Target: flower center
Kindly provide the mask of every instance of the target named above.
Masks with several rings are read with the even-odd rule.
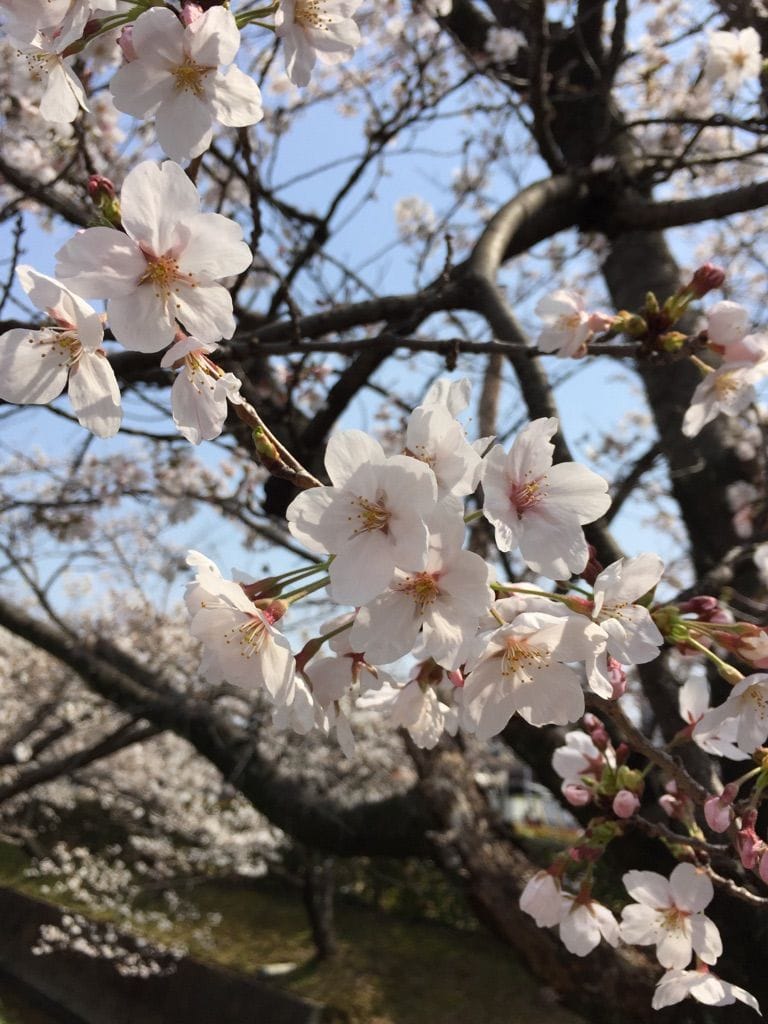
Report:
[[[662,919],[662,925],[666,931],[683,931],[685,927],[685,923],[690,916],[689,912],[675,906],[668,908],[661,909]]]
[[[422,572],[410,576],[394,588],[410,596],[421,611],[428,605],[434,602],[440,593],[436,575],[426,572]]]
[[[502,657],[502,672],[504,676],[514,675],[519,673],[528,674],[532,668],[546,668],[550,661],[548,649],[531,645],[525,638],[508,637],[505,642],[505,647]]]
[[[179,272],[178,261],[171,255],[153,256],[144,252],[147,263],[147,268],[139,280],[139,285],[147,283],[152,285],[158,297],[167,298],[171,291],[173,283],[182,276]]]
[[[527,480],[512,483],[509,492],[509,500],[519,519],[527,512],[533,508],[547,495],[543,487],[546,482],[546,476],[533,480]]]
[[[249,658],[255,654],[259,654],[268,639],[268,632],[266,624],[262,617],[255,614],[236,628],[240,637],[236,637],[241,649],[240,653],[244,658]]]
[[[48,328],[40,333],[37,337],[30,337],[30,343],[34,346],[44,349],[40,352],[41,358],[50,358],[57,355],[59,366],[72,366],[80,359],[83,349],[78,337],[74,334],[52,328]]]
[[[204,89],[204,82],[207,75],[214,69],[210,67],[203,66],[196,63],[190,58],[186,58],[184,62],[174,67],[172,72],[177,92],[191,91],[197,97],[202,96]]]
[[[357,520],[353,533],[353,537],[366,532],[383,531],[385,534],[389,532],[389,522],[391,518],[391,513],[384,503],[384,497],[377,495],[376,500],[372,501],[362,497],[356,498],[356,515],[349,517],[350,521]]]
[[[716,394],[719,399],[726,399],[739,390],[741,386],[736,378],[732,374],[726,373],[717,377],[714,382],[714,389]]]
[[[297,0],[294,12],[294,19],[295,23],[305,28],[324,29],[330,22],[326,15],[322,0]]]
[[[764,718],[768,712],[768,701],[764,692],[760,687],[752,685],[746,691],[745,696],[753,703],[756,712],[760,718]]]

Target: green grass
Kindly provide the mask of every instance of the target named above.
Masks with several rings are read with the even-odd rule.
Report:
[[[493,1024],[580,1024],[580,1019],[543,998],[539,987],[507,948],[482,930],[470,931],[338,901],[337,912],[338,955],[330,961],[317,964],[306,918],[298,894],[282,885],[264,880],[245,888],[211,882],[193,888],[183,895],[203,913],[221,913],[223,923],[215,929],[213,946],[202,946],[194,937],[195,923],[179,923],[172,931],[146,937],[168,944],[183,943],[197,957],[252,976],[270,963],[295,963],[297,969],[273,982],[301,996],[321,1002],[339,1012],[328,1019],[349,1024],[466,1024],[467,1020]],[[40,881],[22,877],[26,859],[19,851],[0,845],[0,884],[11,885],[38,896]],[[18,1024],[12,1015],[4,1024]],[[38,1024],[23,1017],[24,1024]]]

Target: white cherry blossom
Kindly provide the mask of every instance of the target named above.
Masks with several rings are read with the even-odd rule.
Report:
[[[361,41],[359,29],[352,17],[362,0],[282,0],[275,16],[275,28],[277,37],[282,39],[285,55],[286,72],[295,85],[304,86],[309,84],[312,70],[318,58],[325,64],[332,65],[350,58]]]
[[[291,533],[312,551],[327,552],[335,556],[330,568],[330,596],[339,603],[362,604],[379,594],[390,584],[396,566],[405,565],[413,572],[425,570],[428,559],[428,534],[426,521],[435,508],[437,492],[435,477],[428,467],[414,459],[400,455],[386,457],[379,443],[361,430],[348,430],[332,436],[327,447],[325,465],[333,486],[313,488],[300,494],[287,509],[287,517]]]
[[[412,651],[421,630],[423,650],[437,662],[449,669],[456,669],[462,660],[460,653],[467,641],[474,638],[480,618],[486,613],[493,600],[493,593],[489,586],[489,568],[484,559],[461,548],[465,530],[462,516],[451,509],[440,508],[428,520],[430,535],[426,564],[417,569],[397,568],[387,589],[359,610],[349,639],[354,649],[361,650],[375,664],[392,662]]]
[[[538,927],[549,927],[559,924],[563,911],[562,892],[559,880],[547,871],[539,871],[531,877],[524,888],[520,898],[520,908],[534,918]]]
[[[707,311],[707,333],[709,341],[713,344],[726,350],[727,355],[732,347],[738,345],[747,334],[749,325],[749,315],[746,309],[739,304],[728,300],[724,300],[717,303]]]
[[[485,501],[483,513],[495,528],[496,543],[501,551],[509,551],[516,545],[529,568],[553,579],[566,579],[585,568],[588,558],[588,548],[581,526],[600,517],[610,506],[607,481],[582,465],[570,462],[553,465],[554,445],[549,441],[559,428],[556,418],[542,418],[534,421],[520,432],[507,454],[501,445],[496,445],[486,458],[483,479]]]
[[[481,457],[473,445],[468,442],[461,424],[453,416],[445,404],[425,404],[414,409],[409,419],[406,434],[406,453],[426,464],[434,471],[437,480],[439,497],[450,494],[460,498],[470,494],[476,489],[481,468]]]
[[[734,760],[747,760],[750,755],[736,748],[737,717],[722,720],[719,725],[713,725],[711,733],[695,727],[692,732],[692,739],[704,752]],[[709,683],[704,675],[693,670],[679,692],[678,699],[680,715],[690,726],[696,726],[710,710],[710,698]]]
[[[437,690],[429,681],[422,681],[418,675],[403,685],[398,685],[387,679],[378,692],[368,694],[359,701],[360,707],[385,712],[392,726],[406,729],[417,747],[424,749],[434,749],[444,732],[454,735],[459,724],[456,710],[443,703]]]
[[[45,404],[53,400],[68,386],[68,395],[79,423],[100,437],[112,437],[118,430],[121,422],[120,391],[111,366],[101,345],[103,340],[103,326],[99,314],[83,300],[57,281],[26,266],[20,266],[16,270],[22,286],[34,304],[49,315],[57,326],[31,331],[21,328],[12,329],[0,336],[0,398],[18,404]]]
[[[600,777],[606,760],[606,754],[598,749],[589,735],[581,730],[572,730],[565,735],[565,743],[556,749],[552,758],[552,767],[563,781],[562,788],[575,786],[585,789],[583,776]]]
[[[4,21],[4,27],[8,34],[21,41],[30,42],[41,29],[54,30],[60,26],[69,12],[72,0],[1,0],[0,7]]]
[[[735,1001],[740,1001],[762,1015],[757,1001],[751,993],[716,976],[703,965],[695,970],[668,970],[657,983],[651,1007],[657,1010],[680,1002],[688,996],[705,1005],[716,1006],[732,1005]]]
[[[85,92],[81,83],[71,67],[74,58],[63,56],[68,47],[81,38],[89,15],[89,8],[85,6],[75,7],[62,24],[42,28],[26,40],[20,39],[15,41],[20,55],[24,57],[33,76],[39,78],[43,86],[43,94],[40,101],[39,113],[45,120],[56,123],[71,123],[82,109],[88,110]]]
[[[200,196],[180,165],[167,161],[160,165],[146,160],[135,167],[126,177],[121,194],[122,231],[106,227],[94,227],[78,233],[57,252],[57,274],[75,291],[87,298],[107,298],[107,312],[112,333],[126,348],[149,353],[166,347],[176,335],[176,319],[199,340],[206,343],[233,336],[235,327],[230,294],[217,280],[243,271],[251,264],[251,254],[238,224],[219,214],[200,212]]]
[[[225,680],[246,690],[263,689],[276,704],[292,704],[296,693],[294,682],[294,661],[289,642],[274,626],[274,618],[268,609],[257,608],[248,598],[240,584],[224,578],[215,563],[198,552],[190,550],[186,562],[197,571],[195,582],[188,585],[185,600],[191,618],[190,632],[204,644],[204,655],[200,670],[211,683]]]
[[[203,343],[192,336],[177,342],[164,355],[160,365],[165,369],[179,364],[179,370],[171,390],[172,411],[174,422],[183,436],[194,445],[204,440],[211,440],[219,436],[227,416],[228,402],[239,404],[242,400],[239,394],[241,383],[232,373],[225,373],[206,357],[219,346]]]
[[[735,416],[746,410],[756,399],[754,385],[764,374],[763,368],[756,366],[753,362],[727,363],[712,371],[706,372],[703,379],[694,391],[690,405],[685,414],[682,427],[683,434],[688,437],[695,437],[704,426],[721,413],[731,416]]]
[[[606,637],[605,647],[588,667],[590,687],[602,697],[611,698],[612,691],[608,661],[609,656],[626,665],[642,664],[656,659],[664,638],[646,608],[636,602],[658,584],[664,569],[663,561],[656,554],[646,553],[632,558],[623,558],[605,568],[595,579],[592,617],[601,627]]]
[[[719,932],[714,923],[702,913],[713,897],[713,885],[705,872],[686,862],[676,865],[668,880],[658,873],[650,871],[629,871],[622,878],[629,895],[636,901],[622,910],[621,937],[627,943],[641,945],[656,945],[657,958],[663,967],[678,970],[687,967],[694,951],[705,963],[714,964],[722,953],[722,944]]]
[[[213,121],[232,127],[251,125],[263,118],[260,92],[256,83],[233,64],[240,45],[240,35],[233,13],[216,5],[185,27],[170,9],[153,8],[140,15],[133,27],[132,42],[136,57],[117,72],[110,84],[116,108],[137,118],[154,117],[158,142],[168,156],[177,161],[198,156],[210,146]],[[221,72],[219,66],[229,66]]]
[[[581,356],[586,352],[586,344],[595,332],[608,326],[611,320],[603,314],[587,312],[582,296],[573,291],[561,289],[544,296],[537,304],[535,312],[546,325],[537,338],[537,346],[542,352],[555,353],[561,358]]]
[[[735,32],[720,31],[712,32],[709,37],[705,69],[707,79],[711,84],[721,79],[729,92],[735,92],[743,82],[759,78],[762,62],[760,47],[760,36],[754,28],[748,27]]]
[[[764,743],[768,734],[768,673],[758,673],[746,677],[736,684],[723,704],[706,712],[699,721],[693,732],[694,739],[716,732],[720,734],[725,723],[732,718],[736,723],[736,743],[739,749],[747,754],[751,754]]]
[[[615,948],[619,943],[619,926],[611,911],[605,906],[590,898],[563,893],[561,897],[561,915],[559,923],[559,935],[562,942],[570,952],[577,956],[586,956],[599,945],[602,938]]]
[[[584,713],[584,700],[579,675],[565,663],[585,660],[601,640],[599,627],[578,616],[554,616],[536,612],[517,613],[518,604],[514,599],[510,607],[505,600],[496,602],[493,610],[503,619],[510,615],[511,621],[479,639],[474,654],[467,659],[465,686],[456,696],[461,702],[461,726],[484,740],[500,733],[516,711],[531,725],[564,724],[577,720]]]

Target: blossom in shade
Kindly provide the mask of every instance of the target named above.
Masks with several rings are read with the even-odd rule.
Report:
[[[710,343],[716,346],[732,359],[731,351],[733,347],[738,345],[747,334],[749,325],[749,316],[747,311],[743,306],[728,300],[724,300],[717,303],[707,311],[707,334]]]
[[[657,958],[664,968],[680,970],[688,966],[693,950],[704,963],[714,964],[723,951],[719,932],[714,923],[702,913],[713,897],[712,882],[705,872],[688,863],[676,865],[668,880],[658,873],[649,871],[629,871],[622,878],[629,895],[636,901],[622,910],[621,937],[627,943],[641,945],[656,945]]]
[[[35,330],[17,328],[0,335],[0,399],[18,404],[45,404],[53,400],[68,386],[68,395],[79,423],[100,437],[111,437],[118,431],[121,422],[120,393],[112,368],[101,345],[103,340],[103,325],[99,314],[83,300],[57,281],[26,266],[19,266],[16,271],[22,286],[34,304],[49,315],[56,325]]]
[[[196,581],[187,587],[185,601],[191,618],[190,633],[202,642],[205,651],[200,672],[212,682],[225,680],[248,691],[263,689],[276,704],[293,704],[296,692],[294,681],[294,660],[288,640],[274,627],[277,613],[269,608],[260,608],[250,601],[239,583],[224,578],[215,563],[198,552],[190,550],[186,562],[196,570]]]
[[[326,64],[332,65],[350,58],[361,41],[359,29],[352,17],[362,0],[282,0],[275,14],[275,29],[277,37],[283,41],[286,71],[291,80],[298,86],[307,86],[317,59]]]
[[[2,0],[0,7],[4,20],[4,29],[17,40],[31,41],[41,29],[54,30],[60,26],[69,12],[72,0]]]
[[[559,880],[548,871],[539,871],[529,879],[521,895],[520,902],[521,909],[533,917],[538,927],[550,927],[559,923],[563,911],[562,894]]]
[[[561,915],[559,923],[559,935],[562,942],[570,952],[577,956],[587,956],[604,938],[613,948],[619,945],[619,926],[611,911],[605,906],[586,896],[563,893],[561,897]]]
[[[656,1010],[678,1003],[689,996],[702,1004],[713,1006],[725,1006],[741,1001],[762,1016],[757,999],[749,992],[720,978],[709,971],[703,964],[697,970],[668,970],[657,983],[651,1007]]]
[[[737,717],[721,719],[718,724],[699,728],[698,724],[710,710],[710,696],[708,680],[702,675],[692,673],[680,689],[678,699],[680,715],[690,726],[694,726],[691,736],[696,745],[708,753],[735,760],[748,760],[749,754],[742,751],[735,745],[737,729]]]
[[[512,29],[493,26],[487,32],[485,42],[485,49],[488,55],[494,62],[499,63],[515,60],[521,47],[525,45],[526,39],[522,32]]]
[[[340,603],[363,604],[387,588],[397,566],[407,566],[412,573],[426,569],[428,558],[428,533],[426,521],[436,508],[437,488],[434,473],[421,462],[403,455],[386,456],[378,442],[362,431],[350,430],[332,436],[327,446],[325,465],[333,486],[315,487],[299,495],[288,508],[287,517],[291,533],[311,550],[335,555],[330,567],[330,596]]]
[[[127,348],[144,352],[158,351],[171,343],[177,331],[176,320],[201,342],[208,343],[231,337],[235,328],[230,294],[217,280],[244,271],[251,263],[251,254],[238,224],[219,214],[200,212],[200,195],[179,164],[167,161],[160,165],[145,160],[127,175],[121,193],[121,214],[124,231],[103,227],[90,228],[77,234],[57,252],[57,273],[72,289],[87,298],[107,298],[108,321],[115,337]]]
[[[709,37],[705,68],[706,79],[711,83],[722,80],[728,92],[735,92],[744,81],[757,78],[760,74],[762,63],[760,48],[760,36],[754,28],[749,27],[735,32],[721,31],[712,32]]]
[[[263,116],[260,91],[254,81],[233,64],[240,44],[240,35],[233,14],[224,7],[214,6],[185,26],[171,10],[157,7],[144,12],[134,24],[131,41],[134,58],[114,75],[110,87],[117,109],[139,118],[154,116],[158,142],[168,156],[178,161],[198,156],[210,146],[214,120],[232,128],[257,123]]]
[[[204,343],[195,338],[190,337],[177,342],[164,355],[160,365],[164,368],[178,366],[179,370],[171,390],[172,413],[174,422],[183,436],[194,445],[204,440],[211,440],[219,436],[227,415],[227,403],[239,404],[242,400],[239,394],[241,383],[232,373],[225,373],[207,357],[218,346]]]
[[[501,551],[509,551],[517,545],[526,564],[536,572],[554,579],[566,579],[585,568],[590,552],[581,526],[600,517],[610,506],[607,482],[594,472],[574,462],[553,464],[554,446],[550,440],[559,427],[556,418],[542,418],[534,421],[521,431],[508,453],[497,444],[486,457],[483,475],[484,515],[495,527],[496,544]]]

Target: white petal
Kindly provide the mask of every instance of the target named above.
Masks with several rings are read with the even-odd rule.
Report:
[[[79,360],[70,373],[68,391],[71,403],[80,424],[91,431],[97,436],[105,438],[113,436],[119,429],[122,418],[122,411],[120,407],[120,392],[111,366],[105,355],[83,351]]]

